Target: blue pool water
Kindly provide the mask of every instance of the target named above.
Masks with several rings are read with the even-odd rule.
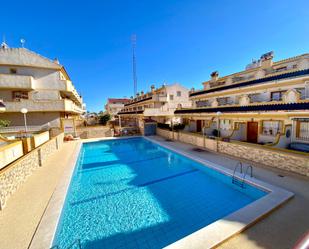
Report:
[[[71,182],[53,243],[61,248],[66,248],[76,240],[80,240],[82,248],[92,249],[99,248],[161,248],[178,240],[239,209],[267,194],[249,185],[243,189],[231,183],[231,178],[142,138],[131,138],[87,143],[83,145]]]

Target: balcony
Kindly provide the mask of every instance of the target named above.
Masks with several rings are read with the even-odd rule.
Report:
[[[0,74],[0,89],[30,89],[28,90],[34,89],[34,81],[32,76],[28,76],[12,74]]]
[[[158,108],[145,108],[144,111],[144,116],[173,116],[174,114],[174,109],[168,109],[164,108],[166,109]]]
[[[65,112],[71,112],[81,114],[85,112],[84,108],[81,107],[77,105],[72,101],[68,99],[65,99],[64,102],[64,108]]]
[[[71,100],[67,99],[58,100],[42,101],[26,100],[22,100],[14,102],[4,102],[4,103],[6,107],[6,113],[13,112],[20,112],[21,109],[24,108],[28,109],[29,112],[69,112],[74,113],[81,114],[84,112],[83,108],[78,106]]]
[[[161,102],[167,102],[168,101],[167,96],[168,95],[154,95],[153,98],[154,101]]]
[[[63,82],[65,86],[66,87],[62,90],[65,92],[72,98],[79,103],[82,104],[82,99],[75,88],[72,82],[68,80],[61,80],[61,82]]]

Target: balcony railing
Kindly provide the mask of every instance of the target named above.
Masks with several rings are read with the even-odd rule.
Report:
[[[173,115],[175,109],[170,109],[166,110],[168,109],[156,108],[145,108],[144,111],[144,116],[166,116]]]
[[[80,102],[78,103],[82,104],[82,99],[75,88],[72,82],[68,80],[61,80],[61,82],[63,82],[65,86],[64,92],[65,91],[69,93],[71,97],[73,97],[75,101]]]
[[[161,102],[167,102],[167,95],[154,95],[153,98],[154,101]]]
[[[7,127],[0,127],[0,133],[12,133],[25,132],[25,126],[11,126]],[[27,132],[36,132],[49,128],[45,125],[41,126],[32,126],[27,125]]]
[[[0,74],[0,88],[5,89],[30,89],[28,90],[34,89],[34,81],[32,76],[28,76],[11,74]]]
[[[73,101],[68,99],[56,100],[42,101],[26,100],[22,100],[14,102],[4,102],[4,103],[6,107],[6,112],[20,112],[21,109],[24,108],[28,109],[29,112],[47,112],[54,111],[69,112],[80,113],[80,114],[84,112],[83,108],[76,105]]]

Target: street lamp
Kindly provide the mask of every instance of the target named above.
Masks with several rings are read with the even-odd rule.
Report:
[[[25,131],[27,135],[27,124],[26,115],[28,111],[26,108],[23,108],[20,110],[21,112],[24,116],[24,119]]]

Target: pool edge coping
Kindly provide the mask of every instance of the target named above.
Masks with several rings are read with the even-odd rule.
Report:
[[[230,238],[240,233],[266,216],[276,209],[283,205],[293,197],[294,193],[284,189],[254,178],[246,178],[245,182],[269,193],[267,195],[245,206],[210,224],[200,229],[163,248],[169,249],[201,248],[214,248]],[[225,167],[202,158],[193,156],[184,151],[177,149],[149,137],[143,137],[146,139],[165,148],[184,156],[207,167],[229,176],[233,176],[233,171]],[[236,176],[241,179],[242,175],[237,172]]]
[[[285,203],[293,197],[294,193],[254,178],[248,179],[245,182],[265,191],[269,192],[267,195],[228,215],[200,229],[165,247],[166,249],[183,248],[213,248],[246,229],[250,226],[254,224]],[[233,175],[232,170],[215,163],[208,161],[205,159],[193,156],[180,149],[175,148],[148,137],[140,136],[126,137],[120,137],[94,138],[81,140],[77,143],[71,156],[72,160],[65,169],[49,201],[35,232],[28,248],[32,249],[51,248],[57,228],[66,197],[77,161],[83,144],[90,142],[119,139],[127,139],[141,137],[145,139],[197,162],[207,167],[229,176]],[[241,173],[236,173],[238,178],[242,177]],[[234,223],[225,222],[232,219]]]
[[[73,152],[70,156],[71,161],[64,170],[62,175],[59,180],[54,191],[51,196],[42,215],[39,223],[28,246],[28,249],[33,249],[52,248],[52,245],[59,221],[66,197],[74,171],[82,146],[84,143],[100,141],[108,140],[127,139],[140,137],[142,136],[128,136],[126,137],[117,137],[95,138],[85,139],[81,140],[77,140],[77,143],[74,148]]]

